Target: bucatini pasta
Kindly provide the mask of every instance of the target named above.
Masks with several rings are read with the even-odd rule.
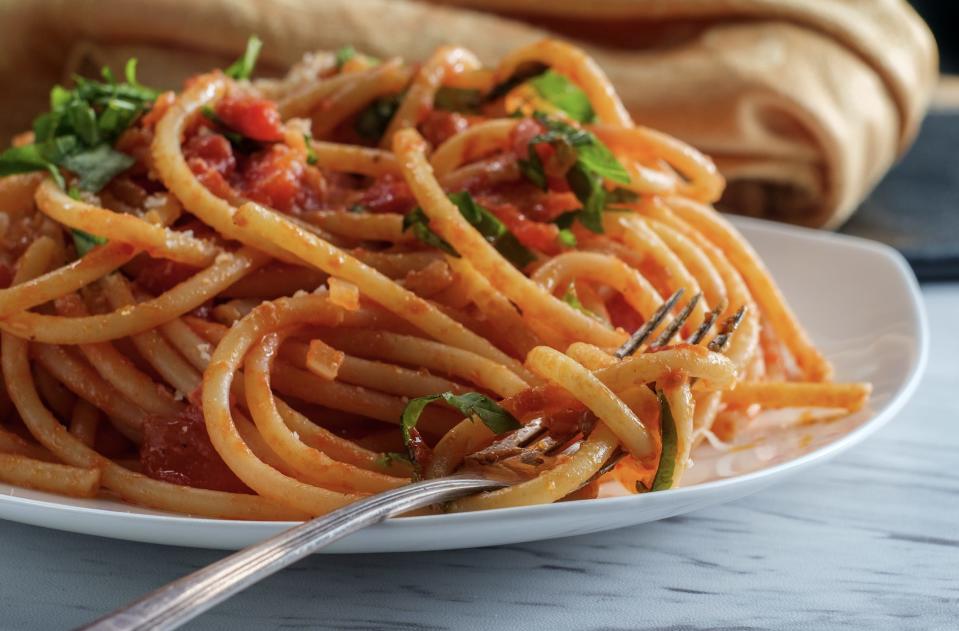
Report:
[[[109,493],[128,502],[177,513],[235,519],[296,519],[329,511],[372,493],[477,466],[513,432],[544,427],[550,448],[518,448],[488,465],[515,477],[509,488],[456,501],[445,510],[477,510],[595,496],[597,478],[638,494],[676,486],[697,443],[710,432],[733,433],[760,408],[862,408],[870,386],[830,383],[831,365],[811,342],[754,250],[712,206],[724,184],[711,160],[674,138],[634,123],[601,69],[581,51],[557,40],[519,48],[489,70],[464,48],[443,46],[420,65],[374,59],[347,49],[313,56],[283,80],[250,80],[258,46],[253,39],[247,53],[231,67],[190,78],[181,93],[155,91],[138,83],[133,59],[119,81],[112,72],[52,90],[50,109],[0,157],[0,347],[4,387],[0,389],[0,481],[80,498]],[[664,301],[679,290],[698,297],[676,335],[628,354],[615,351],[658,310],[668,309],[652,340],[681,316]],[[740,324],[723,347],[687,343],[699,330],[709,340],[732,315]],[[598,477],[615,453],[621,457],[614,469]]]

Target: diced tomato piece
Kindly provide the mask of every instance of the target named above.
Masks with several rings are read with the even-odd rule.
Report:
[[[229,199],[235,195],[230,185],[228,180],[236,170],[236,160],[229,142],[221,135],[212,132],[206,127],[200,126],[184,145],[183,149],[188,165],[199,181],[214,194],[222,198]]]
[[[202,160],[208,169],[212,169],[227,178],[236,170],[236,159],[229,141],[223,136],[201,128],[196,134],[189,138],[182,149],[187,160],[194,159]]]
[[[401,178],[387,174],[376,179],[373,184],[364,193],[359,203],[372,212],[385,213],[396,213],[405,214],[411,211],[417,203],[405,181]]]
[[[470,125],[470,120],[462,114],[441,110],[431,110],[420,125],[420,130],[425,139],[435,148],[451,137],[468,129]]]
[[[171,91],[166,91],[158,96],[148,113],[143,116],[142,123],[143,127],[152,128],[158,122],[175,101],[176,97],[175,92]]]
[[[467,187],[476,199],[483,200],[484,205],[511,204],[520,209],[525,216],[535,221],[544,222],[550,222],[563,213],[580,208],[581,205],[572,193],[566,192],[548,191],[544,192],[528,181],[502,182],[491,185],[480,180]]]
[[[525,158],[528,153],[528,146],[533,137],[545,131],[545,129],[540,123],[533,119],[522,119],[514,128],[511,135],[511,145],[515,153],[519,156]]]
[[[228,95],[218,102],[215,109],[217,115],[224,124],[249,138],[263,142],[273,142],[283,140],[282,120],[274,102],[269,100],[240,95]]]
[[[301,187],[301,179],[305,171],[305,165],[297,156],[296,152],[287,146],[278,144],[252,156],[243,169],[241,188],[250,199],[284,212],[292,210]]]
[[[500,219],[511,233],[526,247],[548,254],[558,254],[561,250],[558,241],[559,228],[554,224],[534,221],[525,216],[515,205],[508,203],[497,203],[481,199],[477,201]]]
[[[199,270],[191,266],[169,260],[148,258],[143,263],[135,274],[134,279],[138,286],[154,295],[159,295],[169,290],[194,275]]]
[[[610,317],[611,323],[614,327],[620,327],[631,333],[640,327],[644,322],[643,317],[631,306],[628,303],[622,295],[617,293],[605,304]]]
[[[155,479],[198,488],[241,493],[247,493],[251,490],[228,468],[214,448],[209,438],[201,409],[194,405],[189,405],[180,413],[172,417],[151,416],[144,422],[143,441],[140,450],[140,460],[145,474]]]

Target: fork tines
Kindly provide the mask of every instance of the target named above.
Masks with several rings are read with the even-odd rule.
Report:
[[[650,344],[650,348],[662,347],[668,345],[672,339],[685,323],[698,303],[702,296],[701,293],[697,293],[693,297],[670,324],[652,344]]]
[[[732,336],[742,321],[746,311],[746,306],[742,305],[731,317],[727,318],[718,334],[709,342],[708,347],[710,351],[722,353],[728,348]]]
[[[537,418],[511,433],[495,441],[485,448],[470,455],[467,460],[479,465],[491,465],[517,457],[526,464],[536,466],[545,462],[544,458],[553,455],[570,455],[579,448],[581,441],[569,443],[576,436],[588,436],[596,422],[595,417],[589,426],[584,426],[563,436],[553,435],[544,418]],[[666,318],[682,296],[684,289],[679,289],[666,300],[647,322],[643,324],[615,354],[617,358],[622,359],[636,352],[646,341],[652,333]],[[746,310],[744,305],[723,322],[718,332],[707,344],[710,351],[722,353],[727,349],[732,336],[742,321]],[[659,336],[648,347],[655,348],[668,345],[687,321],[701,298],[697,293],[682,309]],[[686,343],[697,345],[703,342],[713,328],[726,305],[719,305],[709,312],[702,323],[690,336]],[[590,480],[596,479],[613,467],[625,453],[619,448]]]
[[[700,326],[687,341],[688,344],[697,345],[702,341],[711,330],[713,325],[720,315],[726,308],[725,303],[721,303],[708,313],[703,322]]]
[[[684,289],[680,288],[667,299],[656,311],[647,322],[646,322],[616,351],[615,356],[618,359],[622,359],[633,354],[646,340],[656,327],[662,322],[684,293]]]

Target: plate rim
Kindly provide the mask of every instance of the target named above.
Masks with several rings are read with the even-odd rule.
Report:
[[[909,307],[916,323],[917,350],[906,378],[890,396],[884,407],[849,433],[812,451],[787,461],[744,474],[646,495],[613,497],[563,503],[562,513],[576,513],[648,503],[662,503],[713,493],[721,500],[721,491],[734,487],[758,488],[764,481],[771,484],[776,480],[798,472],[816,463],[824,462],[858,444],[884,426],[901,411],[914,394],[926,370],[929,351],[929,324],[918,281],[903,255],[888,245],[860,237],[777,223],[759,218],[728,217],[734,225],[754,231],[823,240],[871,252],[891,262],[910,299]],[[136,512],[96,507],[79,506],[0,493],[0,519],[35,525],[48,528],[116,539],[153,542],[162,545],[209,547],[205,542],[192,543],[154,537],[146,538],[115,533],[126,525],[142,528],[186,528],[205,529],[215,526],[238,525],[265,535],[301,523],[289,521],[247,521]],[[526,518],[535,519],[557,510],[557,504],[548,504],[495,509],[474,513],[457,513],[389,519],[368,529],[382,532],[430,527],[454,527],[458,522],[476,520],[478,515],[491,520],[508,515],[522,514]],[[96,533],[82,526],[90,520],[108,518],[114,523]],[[62,518],[55,523],[41,523],[29,517],[39,513],[57,514]],[[9,515],[7,509],[20,508],[31,515],[19,517]],[[82,523],[72,524],[68,521],[71,516],[83,516]]]

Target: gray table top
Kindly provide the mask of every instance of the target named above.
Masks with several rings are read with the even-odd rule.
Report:
[[[398,555],[315,556],[260,584],[192,623],[196,629],[467,629],[673,628],[684,629],[954,629],[959,619],[959,402],[959,338],[953,333],[959,309],[959,284],[925,286],[923,293],[930,317],[932,345],[929,368],[917,395],[894,422],[856,448],[804,476],[733,503],[642,526],[583,537],[489,549]],[[153,588],[220,557],[223,553],[122,542],[0,522],[0,627],[7,629],[67,628],[83,623]]]

